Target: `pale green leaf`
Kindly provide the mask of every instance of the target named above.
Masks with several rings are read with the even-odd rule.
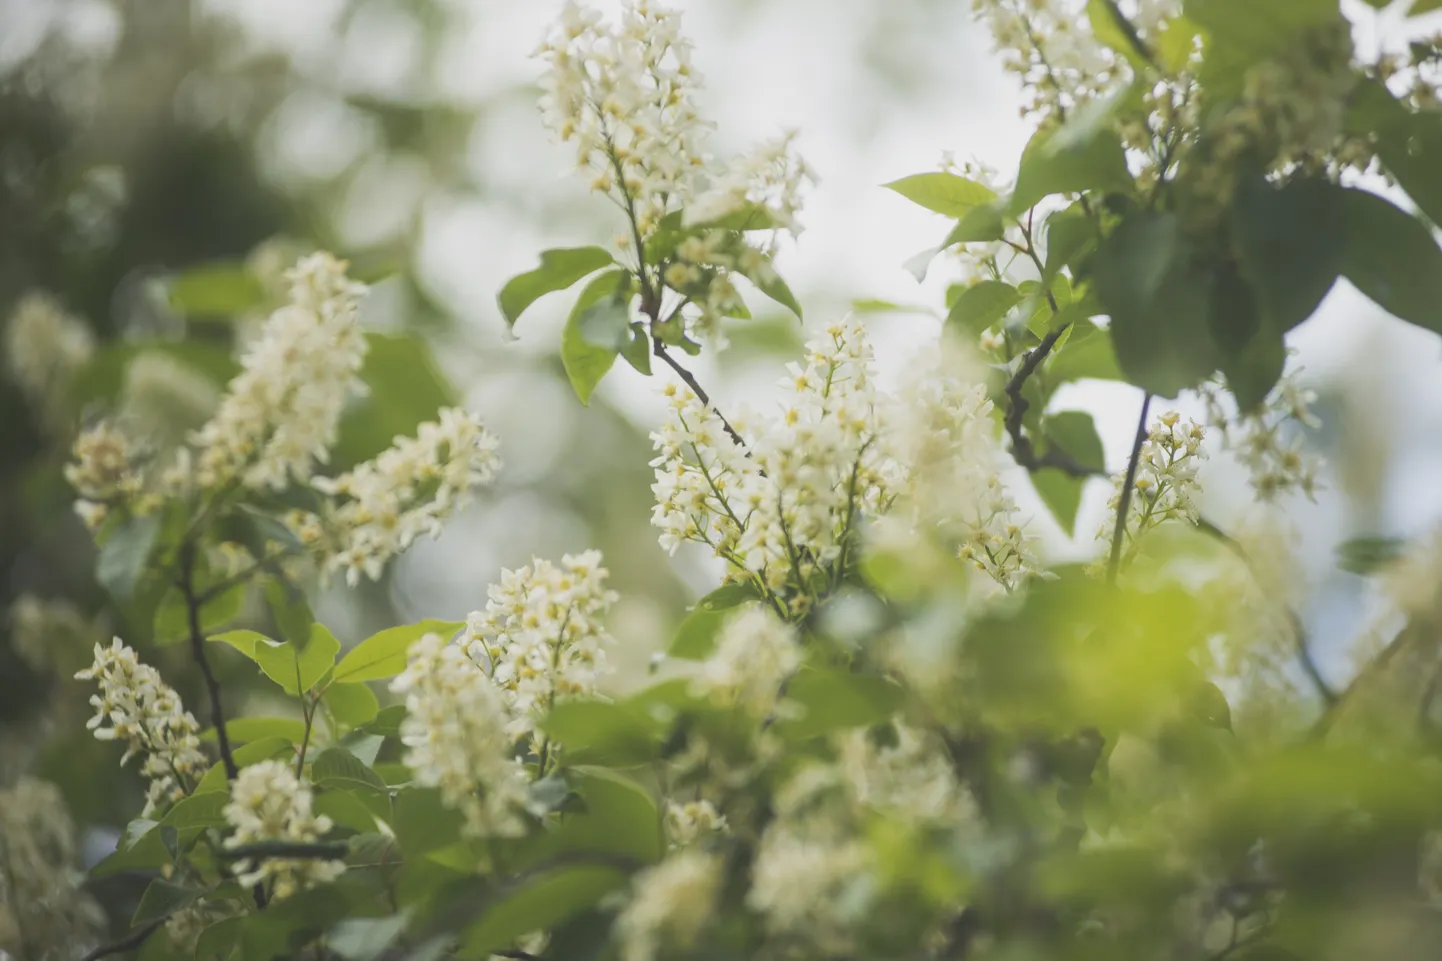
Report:
[[[541,266],[512,278],[505,284],[498,296],[498,304],[509,328],[513,327],[524,311],[543,295],[568,288],[585,277],[613,263],[612,255],[602,247],[592,247],[551,249],[541,252]]]
[[[343,657],[336,666],[333,675],[334,683],[349,683],[394,677],[406,668],[408,648],[422,636],[429,633],[436,633],[448,639],[464,626],[463,622],[425,620],[416,623],[385,629],[360,642]]]

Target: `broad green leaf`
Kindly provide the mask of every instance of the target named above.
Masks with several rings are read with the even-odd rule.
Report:
[[[1098,472],[1104,471],[1105,465],[1103,445],[1097,433],[1092,415],[1082,411],[1067,410],[1046,415],[1043,421],[1043,434],[1049,447],[1060,449],[1081,465]]]
[[[218,827],[226,825],[223,810],[229,800],[228,794],[216,792],[190,795],[177,801],[163,817],[161,823],[173,827],[178,831],[196,827]]]
[[[242,917],[229,917],[208,926],[201,934],[197,942],[194,956],[198,959],[231,959],[232,954],[239,945],[246,919]]]
[[[385,737],[399,737],[400,725],[407,715],[403,705],[390,705],[381,709],[374,720],[368,723],[364,728],[365,732]]]
[[[155,642],[162,645],[179,642],[189,637],[189,608],[182,592],[176,587],[171,587],[165,593],[156,609],[153,629]],[[246,594],[245,585],[235,584],[201,605],[199,616],[201,630],[203,634],[236,620],[241,614]]]
[[[1218,363],[1241,409],[1250,411],[1267,396],[1280,378],[1287,357],[1281,331],[1264,317],[1251,287],[1245,282],[1237,269],[1228,264],[1221,264],[1213,273],[1208,321],[1219,352]]]
[[[408,648],[424,634],[435,633],[448,639],[465,626],[463,622],[425,620],[417,623],[385,629],[359,643],[344,656],[336,666],[333,675],[333,683],[349,683],[390,678],[400,673],[406,668]]]
[[[338,747],[331,747],[320,753],[311,764],[311,779],[318,784],[327,784],[335,782],[344,782],[343,786],[356,785],[369,788],[382,793],[388,792],[385,782],[372,770],[346,749]]]
[[[629,276],[624,270],[616,269],[604,273],[592,279],[583,290],[571,311],[562,333],[561,346],[561,358],[568,377],[579,399],[586,406],[595,388],[610,369],[616,359],[617,351],[610,348],[597,347],[586,340],[581,325],[586,312],[592,307],[621,292]]]
[[[267,738],[282,738],[292,743],[299,743],[304,737],[304,721],[294,718],[260,717],[241,717],[226,721],[226,729],[229,740],[234,744],[251,742]],[[217,738],[214,728],[202,732],[201,739],[209,743],[215,743]]]
[[[1094,249],[1100,238],[1095,219],[1078,206],[1074,206],[1052,214],[1046,221],[1046,252],[1045,265],[1041,278],[1043,283],[1059,275],[1061,269],[1074,263]]]
[[[629,304],[612,298],[604,298],[581,312],[578,324],[582,339],[590,346],[615,352],[619,352],[633,340]]]
[[[701,660],[709,656],[714,647],[716,634],[731,609],[757,597],[754,587],[738,582],[721,587],[701,598],[682,621],[667,652],[668,656],[690,660]]]
[[[519,938],[531,932],[548,930],[595,905],[604,897],[626,885],[628,875],[612,867],[585,864],[557,868],[529,879],[512,892],[489,907],[480,920],[461,935],[462,950],[469,956],[482,956],[509,947]]]
[[[628,342],[619,351],[621,357],[629,363],[633,369],[646,376],[650,376],[652,372],[651,363],[651,358],[653,347],[652,340],[642,324],[635,323],[631,325],[632,335]]]
[[[368,800],[376,793],[367,789],[350,790],[340,785],[345,782],[334,781],[314,798],[314,810],[317,815],[327,816],[335,823],[362,833],[377,831],[376,814]]]
[[[764,205],[746,202],[719,217],[706,221],[691,221],[686,218],[683,211],[682,224],[689,229],[717,229],[738,231],[767,230],[776,229],[779,225],[771,211]]]
[[[798,673],[787,688],[786,699],[802,708],[801,716],[777,721],[775,727],[782,735],[795,740],[802,740],[849,728],[873,725],[886,720],[900,708],[904,700],[904,690],[880,676],[852,673],[832,668],[808,668]]]
[[[1023,298],[1017,288],[999,281],[983,280],[963,290],[952,306],[946,318],[946,324],[976,336],[1002,319]]]
[[[1442,0],[1415,0],[1408,10],[1408,15],[1413,17],[1439,10],[1442,10]]]
[[[1023,154],[1013,194],[1006,208],[1013,215],[1024,212],[1049,195],[1130,189],[1132,183],[1119,137],[1111,125],[1112,115],[1135,95],[1130,87],[1111,97],[1091,103],[1059,129],[1039,132],[1028,145]]]
[[[430,788],[413,787],[398,793],[391,822],[402,850],[408,859],[416,858],[452,843],[459,835],[462,819],[459,813],[443,804],[438,791]]]
[[[543,863],[550,858],[590,854],[633,860],[640,864],[660,860],[666,850],[662,826],[655,802],[642,785],[621,774],[602,767],[579,766],[568,769],[568,778],[573,789],[584,801],[584,810],[568,814],[554,830],[534,840],[529,852],[531,863]]]
[[[404,932],[408,919],[403,913],[387,917],[375,918],[349,918],[340,922],[327,933],[325,943],[328,950],[338,955],[346,961],[375,961],[386,953],[386,949]]]
[[[145,869],[157,869],[173,863],[179,850],[177,832],[174,827],[146,819],[136,819],[129,823],[117,845],[117,849],[89,870],[90,877],[100,878],[121,871]]]
[[[295,758],[295,749],[293,744],[288,738],[276,736],[266,736],[235,748],[233,752],[234,759],[238,768],[244,768],[262,761],[280,759],[289,762]],[[218,761],[201,779],[192,793],[197,795],[228,790],[226,775],[223,764]]]
[[[1248,68],[1261,61],[1277,55],[1294,46],[1305,31],[1340,22],[1339,0],[1278,0],[1261,4],[1246,0],[1184,0],[1183,10],[1187,18],[1203,29],[1207,37],[1201,78],[1203,87],[1218,97],[1231,97],[1242,90]]]
[[[541,252],[541,266],[514,277],[504,285],[498,296],[498,305],[510,329],[528,307],[543,295],[568,288],[585,277],[613,263],[613,256],[603,248],[592,247],[551,249]]]
[[[309,639],[315,619],[304,593],[298,586],[288,581],[276,579],[266,583],[264,593],[267,605],[274,619],[280,640],[303,647]]]
[[[216,262],[189,268],[171,279],[168,285],[171,305],[179,312],[191,318],[230,317],[262,305],[265,297],[265,291],[259,280],[241,262]]]
[[[909,200],[929,210],[954,218],[961,218],[973,208],[993,202],[996,198],[996,194],[984,185],[952,173],[936,171],[906,177],[883,185]]]
[[[1154,394],[1172,398],[1183,389],[1197,385],[1216,369],[1219,358],[1209,330],[1209,299],[1212,292],[1208,277],[1192,260],[1175,215],[1144,212],[1126,219],[1101,245],[1092,260],[1092,274],[1100,300],[1111,318],[1110,334],[1117,361],[1130,382]]]
[[[1002,239],[1004,232],[1003,212],[995,202],[973,207],[961,216],[941,245],[942,249],[958,244],[978,242],[990,242]]]
[[[157,513],[145,516],[133,516],[126,519],[105,540],[98,552],[96,563],[96,580],[116,598],[123,601],[130,598],[141,575],[145,570],[161,528],[161,518]]]
[[[603,764],[615,767],[628,767],[654,761],[659,750],[660,729],[651,719],[628,704],[607,701],[574,699],[557,702],[541,724],[542,731],[566,748],[566,758],[580,763]]]
[[[1432,110],[1415,111],[1400,101],[1378,80],[1362,79],[1354,90],[1345,122],[1347,133],[1374,141],[1378,158],[1416,205],[1436,224],[1442,224],[1442,119]]]
[[[1038,495],[1067,536],[1075,536],[1075,523],[1086,478],[1072,476],[1055,468],[1044,468],[1030,473],[1030,480]]]
[[[262,671],[289,694],[297,696],[311,690],[333,664],[340,647],[339,641],[322,624],[311,624],[309,640],[302,649],[290,644],[269,641],[257,643],[254,656]]]
[[[137,358],[144,355],[161,355],[202,376],[217,386],[225,386],[240,370],[228,343],[224,346],[196,340],[139,344],[119,342],[106,343],[97,349],[94,357],[73,380],[70,390],[70,399],[77,409],[96,403],[112,403],[117,400],[126,382],[129,370]]]
[[[419,423],[435,420],[438,409],[456,404],[456,392],[437,367],[427,342],[417,336],[370,333],[366,335],[368,349],[360,375],[367,388],[365,395],[356,399],[349,405],[341,422],[339,436],[331,457],[331,467],[338,472],[375,456],[392,445],[397,436],[413,436]]]
[[[1338,545],[1336,549],[1337,567],[1355,574],[1369,575],[1400,559],[1406,554],[1407,542],[1402,538],[1373,535],[1353,538]]]
[[[1343,273],[1360,291],[1393,315],[1434,332],[1442,333],[1442,252],[1428,227],[1380,196],[1350,187],[1344,191],[1347,229],[1347,245]]]
[[[1059,383],[1088,379],[1111,380],[1123,379],[1113,348],[1109,332],[1102,330],[1089,320],[1079,316],[1072,323],[1067,341],[1048,358],[1045,369],[1049,378]]]
[[[147,887],[131,920],[132,926],[139,927],[166,917],[196,900],[206,892],[204,888],[177,885],[162,878],[155,878]]]
[[[1343,191],[1325,180],[1297,179],[1276,188],[1258,177],[1239,184],[1233,209],[1234,235],[1238,250],[1240,272],[1254,292],[1270,328],[1285,333],[1311,316],[1333,285],[1340,271],[1347,243],[1347,233]]]
[[[375,718],[379,710],[379,703],[376,696],[367,685],[361,682],[354,683],[332,683],[326,687],[323,699],[330,709],[335,718],[343,727],[352,728],[367,724]]]
[[[208,641],[227,644],[237,650],[252,661],[257,661],[256,650],[259,645],[276,643],[264,635],[252,630],[235,630],[208,637]]]

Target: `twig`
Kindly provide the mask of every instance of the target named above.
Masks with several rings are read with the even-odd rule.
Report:
[[[239,773],[227,732],[220,685],[212,670],[205,648],[205,640],[200,618],[201,603],[193,584],[193,547],[187,545],[182,548],[181,577],[178,585],[186,601],[192,654],[202,672],[207,689],[211,712],[211,722],[217,733],[217,739],[222,761],[228,780],[234,780]]]
[[[1021,363],[1003,389],[1008,402],[1004,424],[1011,441],[1011,452],[1017,464],[1032,473],[1045,468],[1055,468],[1073,477],[1086,477],[1100,475],[1103,471],[1083,465],[1064,451],[1052,446],[1044,455],[1037,455],[1033,442],[1023,431],[1023,418],[1031,404],[1021,395],[1027,380],[1047,357],[1070,324],[1062,324],[1043,338],[1035,348],[1023,355]]]
[[[1118,510],[1112,537],[1107,574],[1108,583],[1115,583],[1118,574],[1132,491],[1139,463],[1141,450],[1147,435],[1147,424],[1152,395],[1148,392],[1144,396],[1133,444],[1119,497]]]
[[[270,858],[305,859],[341,859],[350,851],[348,845],[342,842],[305,842],[263,841],[222,849],[217,856],[225,860],[236,860],[245,859],[258,860]]]
[[[741,447],[746,448],[745,441],[720,412],[711,404],[709,396],[693,375],[676,361],[666,349],[660,339],[653,340],[653,353],[675,371],[704,405],[711,408],[721,422],[723,427],[734,443]]]
[[[1304,625],[1296,611],[1289,606],[1286,610],[1293,635],[1299,664],[1321,698],[1329,706],[1337,702],[1339,695],[1322,676],[1310,649]],[[1199,518],[1195,525],[1200,530],[1218,539],[1242,560],[1255,579],[1256,570],[1249,555],[1235,539],[1207,520]]]
[[[101,946],[82,956],[78,961],[93,961],[113,955],[120,954],[138,947],[144,943],[152,934],[165,924],[168,919],[168,915],[134,930],[121,939]]]

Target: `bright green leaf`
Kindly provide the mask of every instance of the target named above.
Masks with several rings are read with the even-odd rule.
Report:
[[[464,626],[463,622],[425,620],[412,624],[385,629],[359,643],[344,656],[336,666],[333,675],[334,683],[349,683],[390,678],[400,673],[406,668],[408,648],[420,637],[429,633],[437,633],[448,640]]]
[[[309,640],[302,649],[292,644],[265,641],[255,646],[255,660],[265,674],[278,684],[289,694],[297,696],[310,690],[332,666],[340,646],[339,642],[323,624],[311,624]]]
[[[770,210],[763,205],[745,202],[736,208],[717,218],[707,221],[688,221],[683,214],[682,223],[688,229],[715,229],[739,231],[766,230],[778,229],[779,224]]]
[[[1347,245],[1343,273],[1360,291],[1393,315],[1434,332],[1442,333],[1442,252],[1428,227],[1380,196],[1361,190],[1348,188],[1344,191],[1347,229]]]
[[[229,740],[234,744],[251,742],[266,738],[282,738],[296,745],[304,738],[305,725],[302,720],[294,718],[260,717],[241,717],[227,720],[226,729]],[[214,743],[217,739],[215,729],[208,729],[200,735],[203,741]]]
[[[209,641],[227,644],[240,652],[252,661],[256,660],[256,650],[259,645],[277,643],[259,633],[251,630],[235,630],[208,637]]]
[[[172,827],[179,831],[187,828],[204,827],[222,827],[226,822],[222,811],[230,799],[226,793],[215,792],[196,794],[185,797],[175,803],[163,817],[161,823]]]
[[[784,736],[798,740],[824,735],[841,729],[873,725],[888,719],[903,704],[904,694],[900,687],[879,676],[853,673],[831,668],[810,668],[798,673],[787,688],[786,699],[803,709],[799,717],[778,720],[775,726]]]
[[[235,748],[232,753],[238,768],[243,768],[262,761],[278,759],[289,761],[294,760],[295,750],[293,743],[285,737],[266,736]],[[192,793],[196,795],[227,790],[227,779],[223,764],[218,762],[203,776]]]
[[[976,336],[1002,319],[1022,298],[1017,288],[999,281],[984,280],[965,289],[956,300],[946,318],[947,325]]]
[[[191,318],[218,317],[231,317],[262,305],[265,297],[265,289],[256,277],[242,262],[217,262],[191,267],[169,281],[170,304],[179,312]]]
[[[372,770],[346,749],[338,747],[331,747],[320,753],[311,764],[311,777],[314,782],[322,785],[334,782],[343,782],[347,785],[354,784],[370,788],[381,793],[387,793],[385,782]]]
[[[651,719],[627,705],[608,701],[576,699],[557,702],[541,724],[542,731],[565,747],[567,758],[583,763],[604,764],[616,767],[630,767],[655,760],[659,747],[660,733],[657,726]]]
[[[168,916],[189,904],[205,893],[203,888],[178,885],[161,878],[155,878],[147,887],[131,920],[132,927],[140,927]]]
[[[541,252],[541,266],[514,277],[504,285],[498,296],[499,308],[509,327],[513,327],[524,311],[543,295],[568,288],[585,277],[613,263],[612,255],[602,247],[592,247],[551,249]]]
[[[572,309],[562,333],[561,356],[565,370],[576,394],[583,404],[588,404],[592,392],[615,362],[617,350],[595,346],[586,340],[581,327],[583,319],[590,308],[618,293],[629,276],[625,271],[619,269],[606,272],[592,279],[583,290]]]
[[[1006,207],[1011,214],[1021,214],[1049,195],[1130,189],[1132,183],[1121,142],[1111,123],[1113,115],[1133,94],[1132,88],[1126,88],[1111,97],[1091,103],[1059,129],[1039,132],[1024,150],[1014,192]]]
[[[996,203],[987,203],[972,208],[962,215],[941,245],[942,249],[958,244],[981,242],[992,242],[1002,239],[1004,232],[1003,212]]]
[[[714,646],[716,632],[727,617],[729,610],[757,597],[756,589],[750,584],[737,582],[723,586],[701,598],[682,621],[668,650],[668,656],[691,660],[701,660],[708,656]]]
[[[906,177],[883,185],[926,209],[954,218],[961,218],[973,208],[993,202],[996,198],[995,193],[983,185],[958,175],[946,172],[936,171]]]
[[[352,728],[367,724],[375,718],[379,710],[379,703],[373,691],[363,683],[332,683],[326,688],[323,699],[335,718],[343,727]]]
[[[771,268],[768,260],[767,267],[770,268],[766,272],[753,276],[748,274],[748,277],[762,293],[775,302],[788,309],[799,319],[803,318],[802,307],[782,277]]]
[[[569,768],[568,775],[572,788],[584,801],[584,810],[571,813],[551,832],[533,841],[529,851],[529,860],[539,864],[554,857],[590,854],[647,863],[660,859],[666,849],[660,817],[654,800],[642,786],[628,777],[606,768],[582,766]]]

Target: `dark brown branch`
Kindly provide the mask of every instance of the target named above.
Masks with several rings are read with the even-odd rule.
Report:
[[[653,338],[653,353],[675,371],[704,405],[711,408],[721,422],[726,432],[734,443],[743,448],[747,446],[744,440],[720,412],[711,404],[709,396],[692,374],[678,363],[667,350],[659,338]]]
[[[1147,424],[1152,395],[1148,392],[1144,396],[1133,444],[1119,497],[1118,509],[1111,543],[1107,577],[1109,583],[1115,583],[1119,570],[1122,550],[1131,498],[1139,463],[1141,450],[1147,435]]]
[[[97,961],[102,958],[123,953],[134,949],[140,946],[168,920],[168,915],[134,930],[121,939],[101,946],[82,956],[78,961]]]
[[[1030,472],[1048,468],[1057,469],[1073,477],[1087,477],[1099,475],[1102,471],[1083,465],[1065,452],[1055,447],[1048,449],[1045,454],[1038,454],[1032,441],[1023,430],[1023,417],[1031,405],[1022,395],[1026,382],[1050,353],[1069,325],[1063,324],[1045,336],[1035,348],[1023,355],[1021,363],[1003,389],[1008,402],[1004,424],[1011,442],[1011,452],[1017,464]]]
[[[209,662],[205,647],[205,638],[200,619],[201,602],[193,583],[194,548],[187,544],[182,548],[181,575],[178,585],[186,602],[192,654],[202,673],[207,690],[210,707],[212,725],[215,729],[222,761],[228,780],[233,780],[237,777],[238,769],[227,732],[220,686]]]
[[[344,858],[350,849],[344,842],[305,842],[263,841],[224,849],[218,852],[218,857],[227,861],[244,859],[259,860],[270,858],[333,860]]]

